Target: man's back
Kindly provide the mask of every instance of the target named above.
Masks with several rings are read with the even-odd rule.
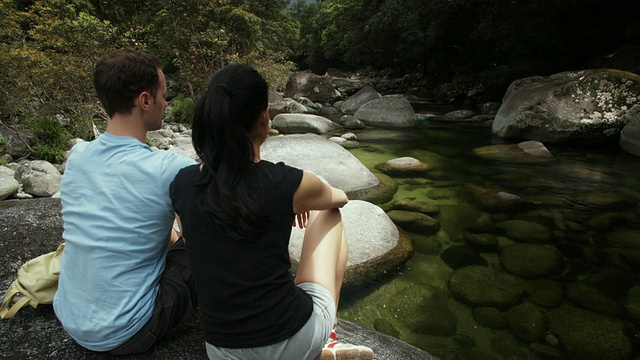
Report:
[[[67,163],[61,186],[62,213],[64,222],[64,238],[67,244],[62,260],[59,289],[54,302],[56,314],[69,334],[81,345],[92,350],[101,351],[111,350],[133,336],[151,317],[158,289],[158,281],[164,269],[165,259],[174,212],[168,193],[169,185],[180,168],[192,164],[193,160],[163,151],[152,152],[149,147],[134,138],[103,133],[95,142],[76,144]]]

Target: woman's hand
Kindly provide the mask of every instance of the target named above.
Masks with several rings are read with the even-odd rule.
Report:
[[[306,228],[308,220],[309,220],[309,214],[310,214],[309,210],[304,210],[301,212],[297,213],[294,219],[292,226],[295,227],[296,225],[296,217],[297,219],[298,225],[302,230],[302,228]]]

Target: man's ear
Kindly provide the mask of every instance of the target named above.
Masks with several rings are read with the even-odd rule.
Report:
[[[141,93],[137,96],[136,102],[137,100],[137,104],[141,109],[148,110],[152,103],[151,95],[149,92],[145,91]]]

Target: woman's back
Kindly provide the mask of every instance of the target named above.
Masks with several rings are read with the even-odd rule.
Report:
[[[196,285],[206,340],[213,345],[232,348],[263,346],[287,339],[302,327],[310,316],[313,306],[310,296],[294,284],[293,278],[289,271],[290,265],[288,246],[294,214],[293,209],[293,196],[302,178],[302,171],[280,163],[276,164],[265,161],[261,161],[255,165],[247,188],[257,197],[265,220],[264,230],[259,237],[248,239],[231,238],[220,233],[207,216],[198,207],[194,184],[200,176],[200,169],[194,165],[181,170],[171,186],[171,195],[175,209],[181,217],[184,237],[187,241],[187,251]]]

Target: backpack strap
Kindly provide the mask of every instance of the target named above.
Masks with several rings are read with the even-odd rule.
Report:
[[[17,312],[19,310],[27,306],[31,299],[25,295],[17,301],[12,306],[11,304],[16,295],[21,294],[18,290],[12,287],[11,287],[5,295],[4,299],[0,308],[0,318],[7,319],[13,317]]]

